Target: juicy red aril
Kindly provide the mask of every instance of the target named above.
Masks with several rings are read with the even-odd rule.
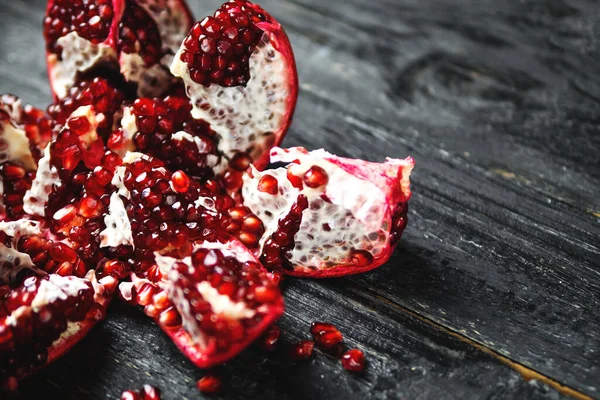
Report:
[[[21,167],[9,162],[5,162],[0,167],[0,180],[3,181],[3,192],[0,201],[6,206],[5,211],[8,218],[13,220],[21,218],[25,214],[23,210],[23,199],[26,191],[30,188],[36,171],[27,172]]]
[[[354,372],[361,372],[364,368],[365,357],[363,352],[357,349],[351,349],[342,355],[341,361],[343,368],[349,371]]]
[[[162,55],[162,43],[159,30],[155,22],[144,9],[133,1],[127,1],[123,17],[119,25],[118,48],[125,53],[139,53],[147,67],[156,64],[160,59]]]
[[[373,257],[371,253],[365,250],[357,250],[359,251],[354,251],[351,256],[351,259],[352,265],[359,267],[365,266],[371,264],[373,261]]]
[[[126,390],[128,391],[124,391],[121,395],[120,400],[142,400],[142,399],[139,393],[136,392],[131,390]]]
[[[269,16],[257,6],[253,5],[244,0],[233,0],[222,5],[212,17],[207,17],[195,24],[182,44],[184,49],[180,56],[181,60],[189,65],[190,77],[197,83],[207,86],[214,84],[227,87],[238,86],[245,86],[250,79],[249,60],[264,33],[255,24],[260,22],[270,20]]]
[[[29,255],[32,260],[37,267],[48,273],[55,273],[62,276],[72,275],[83,277],[87,271],[86,265],[80,258],[75,250],[66,244],[53,241],[41,236],[30,236],[19,240],[17,244],[17,250]]]
[[[306,185],[311,188],[317,188],[326,184],[327,184],[329,178],[327,173],[324,169],[320,167],[315,165],[310,168],[305,174],[303,180]]]
[[[230,167],[238,171],[243,171],[247,170],[252,162],[252,159],[248,153],[244,152],[237,152],[232,158],[229,163]]]
[[[290,352],[291,357],[295,360],[308,360],[312,355],[314,348],[314,342],[310,340],[303,340],[305,341],[300,341],[292,345]]]
[[[161,393],[159,389],[151,385],[145,384],[142,388],[141,392],[140,393],[141,395],[143,400],[161,400]]]
[[[58,39],[70,32],[76,32],[79,36],[97,44],[105,40],[108,36],[113,16],[113,12],[112,5],[110,0],[81,0],[77,1],[67,0],[55,0],[50,8],[44,21],[44,35],[46,39],[48,52],[56,53],[60,52],[60,48],[56,43]]]
[[[225,230],[229,233],[235,236],[249,248],[255,248],[258,246],[260,238],[264,233],[265,228],[261,220],[246,207],[231,207],[228,211],[231,221]]]
[[[186,174],[182,171],[177,171],[172,175],[171,179],[172,185],[173,183],[173,188],[178,192],[183,193],[187,191],[189,187],[190,180]]]
[[[332,348],[337,345],[343,340],[343,336],[339,330],[335,326],[331,324],[320,322],[313,322],[311,325],[310,332],[314,339],[317,345],[322,348],[327,349]]]
[[[296,201],[292,206],[289,213],[284,217],[279,220],[277,230],[265,243],[263,247],[263,252],[260,259],[263,264],[268,270],[277,271],[290,267],[286,254],[292,250],[295,244],[294,239],[294,235],[299,231],[302,218],[302,213],[308,206],[308,201],[305,195],[299,195]]]
[[[257,189],[262,192],[267,193],[274,195],[278,193],[278,182],[276,178],[271,175],[267,174],[266,173],[259,181]]]
[[[279,341],[280,335],[281,335],[281,331],[279,327],[275,325],[271,325],[265,333],[261,338],[259,343],[260,343],[261,348],[268,351],[272,351],[275,347]]]
[[[220,378],[213,375],[206,375],[197,381],[197,387],[200,392],[208,394],[216,393],[220,392],[222,388],[222,384]]]

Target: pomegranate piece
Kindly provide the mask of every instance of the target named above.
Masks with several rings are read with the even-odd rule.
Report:
[[[314,339],[317,346],[323,349],[331,349],[338,345],[342,342],[343,338],[342,334],[334,325],[326,323],[320,322],[313,322],[311,325],[310,332]]]
[[[297,99],[298,83],[294,57],[290,43],[281,25],[260,7],[246,0],[232,0],[222,5],[212,16],[204,18],[193,26],[177,53],[171,66],[171,73],[183,79],[193,107],[192,117],[207,121],[218,136],[218,149],[230,161],[240,152],[246,152],[254,161],[255,167],[262,169],[268,162],[268,150],[281,142],[290,124]]]
[[[275,147],[271,152],[271,162],[289,162],[288,167],[261,172],[254,169],[244,177],[242,192],[244,206],[262,221],[265,231],[259,240],[260,246],[256,252],[267,269],[297,276],[326,277],[339,276],[368,271],[386,262],[398,242],[407,222],[408,201],[411,195],[409,177],[415,163],[410,157],[404,160],[389,159],[383,164],[337,157],[322,150],[309,152],[302,148],[281,149]],[[276,181],[278,190],[265,190],[265,179]]]
[[[307,360],[311,358],[313,353],[315,343],[310,340],[304,340],[296,343],[292,346],[290,351],[290,355],[294,360],[301,361]]]
[[[341,361],[343,368],[349,371],[354,372],[360,372],[364,370],[364,364],[365,360],[364,353],[357,349],[351,349],[342,355]]]
[[[152,317],[188,358],[200,368],[207,368],[226,361],[236,355],[257,338],[283,314],[283,299],[278,288],[252,254],[239,242],[233,238],[223,242],[205,242],[196,244],[191,256],[179,259],[156,254],[156,263],[160,270],[157,282],[132,274],[132,281],[120,284],[121,295],[128,301],[144,306],[146,314]]]
[[[129,151],[137,151],[151,155],[160,159],[172,170],[180,169],[191,177],[202,180],[213,177],[215,168],[221,163],[221,159],[217,152],[216,136],[207,123],[193,118],[190,113],[191,105],[187,97],[169,96],[163,99],[138,98],[131,106],[125,107],[119,129],[115,130],[110,137],[107,144],[110,149],[123,156]]]
[[[53,123],[43,112],[27,105],[23,106],[18,98],[12,95],[1,95],[0,100],[0,218],[14,220],[24,217],[23,200],[25,193],[31,187],[42,151],[50,139]]]
[[[137,96],[158,95],[169,90],[174,81],[167,70],[179,45],[192,25],[193,20],[185,2],[181,0],[49,0],[44,21],[44,35],[46,43],[48,73],[53,94],[57,100],[65,98],[81,76],[102,73],[107,70],[118,71],[124,80],[137,86]]]
[[[201,393],[210,394],[214,394],[220,392],[222,389],[222,383],[220,378],[214,375],[206,375],[197,381],[196,385],[198,389]]]

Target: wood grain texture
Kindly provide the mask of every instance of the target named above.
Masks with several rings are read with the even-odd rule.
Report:
[[[600,395],[600,2],[589,0],[526,0],[522,1],[468,0],[445,1],[425,0],[266,0],[261,3],[286,27],[296,53],[302,89],[295,120],[285,144],[327,149],[340,155],[380,160],[385,156],[403,157],[410,154],[416,159],[409,225],[399,249],[388,264],[368,274],[326,281],[290,280],[285,291],[288,312],[281,322],[288,342],[307,336],[308,324],[316,319],[334,322],[345,333],[347,344],[364,349],[370,363],[365,376],[345,374],[338,362],[320,353],[310,364],[293,365],[282,350],[267,355],[253,348],[219,370],[230,381],[224,398],[538,398],[558,398],[562,395],[540,382],[528,381],[480,347],[593,398]],[[148,382],[162,387],[166,399],[199,398],[193,382],[203,374],[184,358],[152,322],[139,312],[115,303],[110,318],[63,359],[24,383],[23,398],[36,398],[44,394],[77,399],[117,398],[120,391]],[[15,1],[0,0],[0,91],[16,93],[29,102],[43,107],[49,100],[40,27],[45,2],[39,0]],[[219,1],[189,1],[199,18],[218,6]]]

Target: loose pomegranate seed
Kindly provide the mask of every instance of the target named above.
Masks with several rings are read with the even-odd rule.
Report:
[[[171,179],[172,185],[173,183],[173,188],[178,192],[183,193],[187,191],[188,190],[190,181],[187,175],[182,171],[177,171],[172,175]]]
[[[314,165],[305,173],[304,178],[304,182],[308,187],[313,188],[317,188],[327,184],[329,178],[327,172],[322,168],[316,165]]]
[[[274,349],[279,341],[281,331],[279,327],[273,324],[265,333],[260,340],[260,345],[264,350],[271,351]]]
[[[271,175],[266,174],[259,181],[257,189],[261,192],[268,193],[274,195],[278,193],[278,183],[276,178]]]
[[[207,86],[214,84],[227,87],[238,86],[245,86],[250,79],[249,60],[264,33],[255,24],[271,20],[270,16],[257,6],[249,7],[245,0],[233,0],[222,5],[212,17],[207,17],[195,24],[183,43],[184,50],[180,55],[181,60],[189,65],[190,77],[197,83]]]
[[[141,392],[140,393],[141,395],[143,400],[161,400],[161,393],[159,389],[151,385],[145,384],[142,388]]]
[[[321,348],[328,349],[332,348],[337,345],[343,340],[343,336],[339,330],[335,326],[331,324],[320,322],[313,322],[311,325],[310,332],[314,339],[316,344]]]
[[[220,378],[213,375],[206,375],[197,381],[197,386],[198,390],[202,393],[211,394],[220,392],[222,388],[222,384]]]
[[[343,354],[341,360],[342,366],[347,370],[353,372],[361,372],[364,368],[364,362],[365,360],[363,352],[357,349],[352,349]]]
[[[126,390],[128,391],[124,391],[121,395],[120,400],[142,400],[142,398],[138,392],[130,390]]]
[[[305,341],[300,341],[293,345],[290,352],[291,356],[294,360],[306,360],[310,359],[313,353],[314,346],[314,342],[310,340],[303,340]]]

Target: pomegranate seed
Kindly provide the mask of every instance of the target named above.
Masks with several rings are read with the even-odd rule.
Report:
[[[173,185],[173,187],[177,192],[184,193],[188,191],[190,180],[186,174],[182,171],[179,170],[172,174],[171,181]]]
[[[292,346],[291,353],[291,357],[295,360],[306,360],[310,359],[313,353],[314,346],[314,342],[310,340],[304,340],[298,342]]]
[[[220,392],[222,388],[222,384],[220,379],[213,375],[206,375],[197,381],[197,388],[201,393],[212,394]]]
[[[261,192],[267,193],[273,195],[278,194],[278,182],[276,178],[271,175],[266,174],[259,180],[257,189]]]
[[[73,117],[69,119],[68,124],[69,129],[74,133],[79,136],[86,134],[90,131],[91,127],[89,120],[84,116],[76,116],[78,117]]]
[[[256,300],[260,303],[269,303],[274,301],[279,298],[279,291],[272,287],[266,287],[262,286],[255,289],[255,296]]]
[[[339,344],[344,339],[341,333],[334,325],[326,323],[320,322],[313,322],[311,325],[310,332],[318,346],[325,349],[331,348]]]
[[[160,391],[159,389],[151,385],[145,384],[142,389],[141,391],[141,395],[143,400],[161,400]]]
[[[371,253],[367,251],[363,250],[358,250],[353,252],[351,256],[351,260],[352,264],[358,267],[363,267],[368,265],[372,263],[373,261],[373,257]]]
[[[274,349],[278,342],[280,337],[281,331],[279,327],[275,325],[270,326],[262,337],[259,343],[264,350],[271,351]]]
[[[142,399],[139,393],[135,392],[136,391],[127,390],[122,393],[120,399],[123,400],[142,400]]]
[[[341,360],[342,366],[347,370],[353,372],[361,372],[364,368],[364,361],[365,361],[363,352],[357,349],[352,349],[343,354]]]
[[[238,171],[243,171],[247,170],[252,162],[252,158],[247,153],[243,152],[238,152],[240,153],[236,153],[229,163],[232,168]]]
[[[328,184],[328,175],[326,171],[322,168],[316,165],[314,165],[305,173],[304,178],[304,182],[308,187],[313,188],[317,188],[324,185]]]

